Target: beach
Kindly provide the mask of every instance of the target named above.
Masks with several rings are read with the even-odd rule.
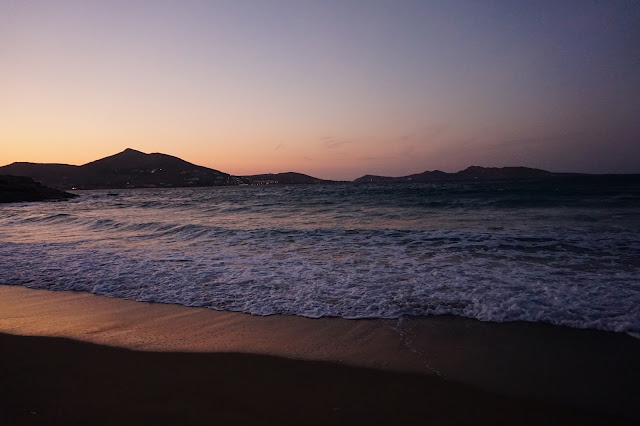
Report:
[[[0,101],[0,426],[39,425],[608,425],[640,425],[640,1],[464,2],[436,1],[5,1],[0,1],[0,49],[3,61]]]
[[[447,424],[639,424],[637,402],[640,398],[640,340],[627,335],[530,323],[488,323],[450,316],[384,320],[311,319],[292,316],[258,316],[165,304],[136,302],[76,292],[55,292],[0,285],[0,347],[3,408],[0,412],[0,424],[210,424]]]

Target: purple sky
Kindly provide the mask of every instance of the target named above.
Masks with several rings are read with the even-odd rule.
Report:
[[[350,179],[366,174],[404,175],[434,169],[455,171],[471,165],[494,166],[523,165],[556,171],[640,173],[640,1],[384,1],[380,0],[124,1],[0,1],[0,164],[21,161],[84,163],[130,147],[147,152],[163,152],[234,174],[297,171],[325,178]]]

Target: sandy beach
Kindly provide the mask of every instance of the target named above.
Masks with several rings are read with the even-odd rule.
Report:
[[[0,426],[74,425],[325,425],[491,425],[640,425],[640,0],[596,1],[266,1],[262,0],[156,1],[0,0]]]
[[[263,317],[172,305],[143,303],[73,292],[53,292],[0,285],[0,393],[4,403],[0,412],[0,424],[210,424],[262,424],[639,424],[640,341],[628,335],[529,323],[486,323],[449,316],[395,320],[354,320],[273,316]]]

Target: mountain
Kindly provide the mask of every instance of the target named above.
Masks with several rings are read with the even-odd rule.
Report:
[[[14,163],[0,168],[0,173],[21,176],[27,176],[46,185],[63,189],[90,189],[172,187],[207,186],[236,185],[240,183],[238,178],[216,170],[196,165],[173,156],[157,153],[148,154],[131,149],[127,149],[120,153],[79,166],[60,164]]]
[[[471,166],[464,170],[453,173],[448,173],[437,170],[433,171],[426,171],[422,173],[399,177],[390,177],[370,175],[363,176],[353,181],[355,183],[388,183],[411,182],[432,182],[455,181],[488,180],[511,179],[525,179],[549,177],[558,175],[553,173],[539,169],[523,167],[516,167],[488,168],[476,166]]]
[[[245,176],[233,176],[216,170],[193,164],[176,157],[159,153],[148,154],[129,148],[117,154],[79,166],[63,164],[49,164],[18,162],[0,167],[0,173],[18,176],[27,176],[48,186],[63,189],[106,189],[129,188],[212,186],[250,184],[248,185],[273,184],[317,184],[334,182],[294,172]]]
[[[0,175],[0,203],[5,203],[29,201],[62,200],[78,197],[77,195],[47,187],[27,177],[20,176]]]
[[[79,166],[63,164],[49,164],[18,162],[0,167],[0,174],[26,176],[47,186],[62,189],[107,189],[130,188],[175,187],[204,187],[209,186],[281,184],[329,184],[338,182],[316,178],[308,175],[293,172],[242,176],[233,176],[220,171],[193,164],[176,157],[159,153],[148,154],[132,149],[127,149],[119,153]],[[365,175],[352,182],[357,183],[435,182],[535,178],[558,176],[559,174],[533,168],[517,167],[489,168],[473,166],[455,173],[448,173],[436,170],[400,177],[392,177]]]
[[[325,180],[299,173],[291,172],[284,173],[251,175],[249,176],[240,176],[239,179],[245,184],[257,185],[264,184],[318,184],[335,183],[335,181]]]

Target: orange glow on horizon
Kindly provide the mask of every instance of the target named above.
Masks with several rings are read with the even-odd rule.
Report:
[[[640,173],[640,127],[636,124],[640,89],[635,51],[639,14],[630,6],[596,2],[577,9],[565,0],[542,10],[532,3],[453,6],[446,2],[399,2],[390,15],[387,3],[375,0],[366,8],[352,2],[318,2],[310,5],[232,1],[179,3],[157,0],[152,7],[138,3],[60,1],[12,2],[0,7],[3,67],[0,82],[0,166],[18,161],[83,164],[130,148],[169,155],[235,175],[295,171],[327,179],[353,179],[365,174],[403,175],[436,169],[454,173],[471,165],[490,166],[520,165],[558,171],[607,173]],[[575,46],[569,52],[560,46]]]

